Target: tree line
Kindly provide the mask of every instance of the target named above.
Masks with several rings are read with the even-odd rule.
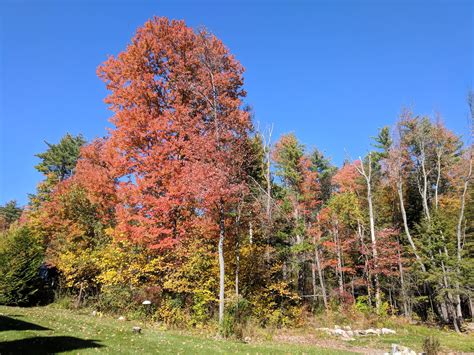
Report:
[[[348,159],[338,168],[318,149],[309,150],[291,133],[272,141],[272,127],[258,132],[252,123],[252,109],[244,105],[243,68],[220,40],[205,30],[194,31],[182,22],[155,17],[138,30],[127,49],[99,66],[98,74],[110,92],[105,101],[113,113],[111,120],[114,126],[106,136],[87,143],[82,136],[67,135],[57,144],[49,144],[36,167],[45,176],[20,217],[10,203],[0,211],[3,234],[0,244],[0,260],[5,272],[13,275],[1,281],[0,302],[13,304],[29,302],[39,286],[30,287],[23,293],[5,284],[22,278],[25,263],[17,262],[11,249],[35,250],[34,255],[40,255],[43,268],[56,269],[61,292],[73,295],[78,305],[91,301],[104,310],[138,310],[144,298],[152,301],[156,318],[171,324],[194,326],[216,319],[223,327],[229,314],[253,317],[261,324],[288,325],[309,313],[356,308],[378,315],[394,314],[442,322],[461,332],[464,319],[473,318],[473,226],[472,147],[447,128],[440,117],[424,117],[404,109],[395,125],[382,128],[372,142],[373,149],[359,159]],[[25,277],[24,284],[40,285],[34,272]]]

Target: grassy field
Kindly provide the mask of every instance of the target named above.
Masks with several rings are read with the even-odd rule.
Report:
[[[393,326],[397,331],[396,335],[365,337],[349,343],[323,335],[309,329],[289,330],[272,334],[273,341],[246,344],[241,342],[215,339],[214,337],[170,330],[161,330],[157,327],[133,321],[120,321],[107,316],[99,317],[53,307],[42,307],[24,308],[0,306],[0,354],[96,353],[101,352],[120,354],[144,353],[199,354],[223,353],[228,354],[318,354],[384,353],[380,349],[387,351],[393,342],[421,351],[423,340],[431,334],[439,339],[443,351],[466,352],[474,352],[474,335],[458,334],[453,332],[413,325]],[[143,329],[141,334],[133,334],[132,329],[136,324]]]
[[[431,327],[416,325],[406,325],[400,326],[393,326],[397,333],[393,335],[389,335],[369,337],[361,337],[356,339],[352,344],[358,346],[363,346],[371,348],[376,348],[389,349],[392,343],[400,344],[420,352],[422,351],[422,344],[427,337],[432,336],[438,339],[441,347],[441,351],[449,353],[450,352],[474,353],[474,334],[458,334],[453,331],[442,330]]]
[[[104,352],[117,354],[154,353],[187,354],[206,354],[217,353],[234,354],[238,353],[247,354],[344,354],[351,353],[346,351],[326,349],[314,346],[274,343],[248,344],[232,341],[227,341],[191,335],[187,335],[171,331],[162,331],[139,324],[143,329],[141,334],[134,334],[131,329],[137,322],[121,321],[106,317],[102,318],[78,314],[71,311],[58,309],[50,307],[21,308],[0,306],[0,354],[29,354],[67,353],[82,354]]]

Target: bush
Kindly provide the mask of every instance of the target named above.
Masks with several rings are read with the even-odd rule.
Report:
[[[182,327],[188,327],[192,323],[190,317],[189,313],[183,306],[183,302],[178,298],[165,298],[161,303],[155,315],[156,320],[162,322],[168,326],[173,327],[181,328]]]
[[[428,336],[430,337],[425,338],[423,345],[423,351],[428,355],[436,355],[439,353],[440,349],[440,344],[438,339],[432,336]]]
[[[97,306],[100,311],[117,314],[127,312],[135,308],[138,308],[136,304],[133,299],[133,294],[130,288],[125,286],[114,286],[107,286],[103,287],[100,294],[99,294]]]
[[[221,334],[225,337],[235,336],[236,338],[241,339],[243,338],[243,332],[246,326],[251,314],[250,309],[250,303],[245,299],[241,297],[235,297],[228,300],[226,306],[225,311],[224,318],[221,330]]]
[[[383,301],[381,304],[380,309],[377,313],[375,307],[370,304],[368,296],[360,296],[356,298],[356,302],[354,306],[356,310],[362,313],[367,316],[372,315],[376,315],[380,318],[385,318],[387,317],[389,312],[390,306],[387,301]]]
[[[44,250],[39,240],[35,238],[27,227],[20,227],[11,229],[6,233],[2,237],[0,248],[0,280],[0,304],[25,306],[35,304],[41,301],[39,295],[42,288],[42,282],[39,271],[44,259]]]

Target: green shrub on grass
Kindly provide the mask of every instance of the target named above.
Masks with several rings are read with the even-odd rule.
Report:
[[[30,231],[27,227],[19,227],[11,229],[2,235],[0,245],[0,276],[0,304],[25,306],[40,302],[39,295],[42,286],[42,281],[40,277],[39,271],[44,259],[44,250],[41,243]]]
[[[114,285],[112,286],[107,286],[103,287],[99,296],[97,306],[100,311],[111,313],[119,313],[126,312],[136,307],[133,301],[133,294],[130,288],[123,286],[118,286]]]
[[[229,337],[233,336],[238,339],[242,339],[244,330],[247,324],[251,314],[250,307],[250,303],[245,299],[241,297],[235,297],[229,299],[226,304],[224,319],[221,329],[221,334],[225,337]]]
[[[425,339],[423,345],[423,351],[428,355],[436,355],[439,353],[440,349],[440,344],[439,340],[435,337],[434,336],[430,336],[426,338]]]

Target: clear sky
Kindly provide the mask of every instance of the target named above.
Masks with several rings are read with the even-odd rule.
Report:
[[[213,1],[67,1],[24,1],[1,0],[0,5],[0,204],[14,198],[22,204],[27,203],[27,193],[33,193],[42,176],[33,169],[38,160],[33,155],[45,150],[44,140],[55,144],[65,133],[83,133],[87,139],[105,135],[110,114],[103,102],[106,92],[103,83],[96,77],[96,67],[111,54],[116,54],[125,48],[137,27],[154,15],[186,20],[189,26],[204,26],[220,37],[246,68],[245,87],[248,92],[247,103],[252,105],[261,127],[273,121],[275,138],[285,132],[294,132],[308,148],[316,146],[331,156],[334,164],[340,164],[349,153],[354,158],[370,149],[370,137],[375,135],[380,127],[394,122],[402,107],[409,106],[418,114],[441,113],[447,125],[457,133],[468,135],[466,95],[473,85],[473,48],[474,44],[473,1],[403,1]]]

